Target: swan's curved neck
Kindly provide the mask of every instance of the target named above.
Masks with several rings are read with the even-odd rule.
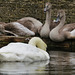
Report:
[[[35,37],[31,39],[28,44],[30,44],[39,48],[46,51],[47,46],[40,38],[36,37]]]
[[[49,36],[50,29],[50,25],[51,13],[51,7],[50,9],[46,11],[46,17],[45,24],[41,27],[40,32],[40,36],[43,37],[48,38]]]
[[[49,9],[46,13],[46,19],[45,23],[46,25],[50,25],[51,17],[51,9]]]
[[[63,27],[63,26],[65,23],[65,19],[66,19],[65,15],[64,15],[59,24],[56,28],[59,29],[62,27]]]

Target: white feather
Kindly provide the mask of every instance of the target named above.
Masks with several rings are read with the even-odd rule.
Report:
[[[70,32],[71,36],[75,36],[75,28],[74,30]]]
[[[17,22],[12,22],[13,25],[25,33],[27,33],[29,35],[35,35],[35,33],[27,28],[25,27],[21,24]]]

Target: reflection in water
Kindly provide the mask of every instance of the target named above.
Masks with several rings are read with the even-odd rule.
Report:
[[[37,71],[40,72],[44,70],[46,65],[49,63],[49,59],[48,61],[44,61],[29,63],[31,62],[1,62],[0,65],[0,72],[4,74],[10,74],[8,75],[13,74],[18,74],[16,75],[27,73],[37,73]]]
[[[0,62],[0,72],[1,74],[0,75],[2,74],[3,75],[75,75],[75,53],[67,52],[55,51],[51,51],[49,52],[50,54],[50,58],[51,56],[50,62],[48,61],[32,62],[34,63],[24,62]]]
[[[75,75],[75,53],[67,52],[56,51],[52,51],[50,52],[51,56],[51,61],[49,66],[51,67],[49,67],[50,71],[50,73],[49,71],[50,75]]]

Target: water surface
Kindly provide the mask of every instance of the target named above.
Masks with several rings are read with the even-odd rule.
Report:
[[[31,62],[33,63],[27,62],[0,62],[0,75],[75,75],[75,53],[73,52],[68,52],[54,51],[49,51],[50,57],[51,57],[50,60],[37,62]]]

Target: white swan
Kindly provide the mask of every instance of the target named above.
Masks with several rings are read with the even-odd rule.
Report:
[[[52,30],[49,35],[51,40],[56,41],[54,42],[59,42],[63,41],[67,39],[75,39],[75,23],[70,24],[66,24],[65,26],[65,19],[66,15],[65,17],[65,11],[63,10],[59,10],[57,16],[58,14],[58,20],[60,17],[60,21],[59,25]]]
[[[31,61],[32,63],[33,61],[41,61],[41,60],[47,60],[47,59],[50,59],[49,54],[46,52],[47,45],[39,37],[34,37],[29,41],[29,44],[21,43],[19,41],[18,43],[10,43],[8,45],[1,48],[0,50],[0,61]],[[36,46],[38,46],[36,47]],[[38,48],[37,48],[38,47]],[[41,48],[41,49],[40,49]]]

